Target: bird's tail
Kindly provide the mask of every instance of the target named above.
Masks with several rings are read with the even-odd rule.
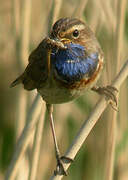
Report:
[[[19,84],[22,83],[22,76],[23,75],[19,76],[16,80],[12,82],[10,86],[11,88],[14,87]]]

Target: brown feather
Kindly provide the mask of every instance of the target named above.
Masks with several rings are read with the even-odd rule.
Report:
[[[22,83],[22,79],[21,76],[23,75],[19,76],[16,80],[11,83],[10,88],[14,87],[19,84]]]

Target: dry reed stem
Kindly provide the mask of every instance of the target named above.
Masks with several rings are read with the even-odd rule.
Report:
[[[113,8],[116,13],[116,17],[118,15],[117,8],[117,6],[118,0],[113,0],[112,2]]]
[[[93,13],[90,19],[89,24],[93,31],[94,32],[98,31],[96,30],[100,31],[101,23],[103,20],[103,16],[101,16],[102,12],[103,11],[97,11],[96,15],[95,13],[95,19]],[[96,2],[95,4],[93,3],[91,7],[92,11],[92,12],[96,10],[97,9],[99,9],[99,6]]]
[[[123,48],[124,33],[125,17],[126,7],[127,9],[126,3],[127,1],[125,0],[121,0],[123,1],[119,1],[118,4],[117,8],[118,14],[117,20],[116,31],[116,38],[115,36],[116,44],[116,57],[115,57],[117,61],[116,60],[117,64],[117,67],[116,72],[118,72],[120,68],[121,55]]]
[[[22,26],[21,32],[22,30],[21,43],[21,56],[23,67],[24,68],[26,66],[27,62],[28,55],[29,49],[29,42],[30,32],[31,16],[31,12],[32,0],[24,0],[23,5],[21,20],[22,25],[21,28]]]
[[[54,0],[54,6],[53,19],[53,23],[56,22],[57,18],[58,19],[61,7],[62,3],[62,0]]]
[[[30,165],[29,176],[28,180],[36,180],[37,178],[37,171],[39,159],[40,152],[41,142],[43,131],[44,121],[45,115],[44,117],[45,111],[45,105],[43,102],[43,106],[42,109],[40,113],[39,119],[36,125],[35,135],[34,136],[33,149],[32,156],[32,160]]]
[[[113,178],[114,166],[115,154],[116,138],[117,120],[117,113],[115,112],[114,111],[111,118],[111,122],[110,120],[108,125],[109,133],[108,141],[107,152],[106,166],[105,171],[106,169],[105,175],[105,179],[108,180],[112,180]],[[117,19],[115,40],[116,42],[116,57],[115,55],[116,63],[116,73],[118,73],[120,66],[121,57],[121,53],[123,45],[123,40],[124,24],[124,20],[126,8],[126,0],[121,0],[123,1],[118,1],[118,6],[117,11],[118,9],[118,15]],[[117,94],[117,98],[118,100],[118,96]]]
[[[26,122],[28,123],[26,124],[22,133],[18,141],[13,157],[6,174],[5,179],[6,180],[14,180],[15,176],[16,178],[17,171],[19,167],[19,164],[22,158],[23,155],[24,157],[24,153],[27,147],[30,142],[32,133],[35,128],[35,125],[38,119],[38,117],[40,113],[42,105],[42,101],[39,97],[39,95],[37,95],[32,105],[28,114]],[[39,106],[38,107],[38,108],[35,107]],[[42,115],[43,117],[43,114]]]
[[[27,62],[27,60],[29,52],[29,41],[30,31],[31,13],[31,7],[32,1],[30,0],[26,0],[28,1],[23,1],[23,5],[22,10],[19,16],[20,30],[20,33],[22,34],[19,34],[21,38],[20,44],[21,46],[20,53],[19,51],[20,56],[20,64],[22,68],[24,68]],[[19,101],[18,112],[17,127],[17,138],[20,135],[24,127],[26,117],[27,107],[27,93],[22,89],[20,89]],[[20,0],[18,3],[15,1],[14,9],[17,13],[17,6],[18,6],[20,10]],[[21,167],[24,168],[25,168],[24,171],[26,170],[26,165],[25,165]],[[19,24],[15,24],[16,29]],[[17,14],[14,15],[17,16]],[[17,21],[14,22],[17,23]],[[18,169],[21,170],[21,169],[22,168]],[[19,59],[17,59],[18,60],[19,62]],[[17,28],[16,30],[18,30]]]
[[[25,121],[26,117],[26,95],[25,91],[20,90],[19,93],[20,95],[19,96],[20,98],[18,102],[19,102],[18,105],[17,112],[18,116],[16,117],[18,117],[17,121],[18,123],[16,125],[16,135],[18,139],[19,135],[21,132],[24,126]],[[19,2],[16,0],[14,0],[13,3],[13,14],[14,12],[13,19],[13,23],[15,32],[15,36],[16,40],[17,41],[20,35],[21,29],[22,29],[21,26],[20,21],[21,23],[20,10],[20,2]],[[18,58],[20,53],[17,49],[18,56]],[[22,61],[19,63],[22,64]],[[19,61],[19,59],[16,60]]]
[[[27,106],[27,101],[26,103],[27,97],[27,92],[22,89],[20,89],[19,92],[18,103],[17,110],[16,114],[17,113],[16,129],[16,139],[18,139],[24,127],[26,118]]]
[[[18,37],[19,37],[20,33],[20,5],[19,1],[15,0],[13,0],[13,9],[14,13],[13,11],[14,15],[14,22],[15,36]]]
[[[85,120],[79,131],[73,141],[73,142],[67,151],[64,156],[68,157],[72,159],[74,159],[79,150],[87,137],[94,126],[103,112],[107,106],[109,104],[110,100],[106,100],[105,96],[104,98],[103,96],[96,105],[87,120]],[[115,88],[119,89],[121,85],[124,81],[128,75],[128,60],[127,60],[120,72],[115,79],[112,84],[112,86],[117,87]],[[62,179],[63,175],[54,175],[49,179],[52,180],[58,180]],[[70,163],[64,163],[64,166],[66,170],[67,170],[70,165]]]
[[[80,0],[82,1],[78,1],[79,5],[80,6],[76,6],[76,7],[73,14],[72,15],[73,18],[74,16],[80,18],[82,17],[84,10],[88,2],[88,0]]]
[[[18,139],[20,134],[21,134],[22,131],[25,123],[26,115],[26,92],[20,89],[19,92],[19,96],[17,110],[17,115],[18,119],[17,117],[16,128],[16,138]],[[16,42],[18,42],[18,41],[21,36],[22,29],[25,28],[21,26],[21,11],[20,2],[19,2],[15,0],[13,2],[13,14],[14,12],[13,21],[14,25],[15,37]],[[19,163],[23,164],[25,165],[21,167],[23,168],[20,168],[20,171],[24,171],[25,173],[25,170],[27,175],[28,163],[24,164],[26,162],[22,157],[22,162]],[[17,55],[17,60],[18,62],[21,58],[22,60],[22,55],[19,50],[20,49],[16,47],[16,52],[18,56]],[[20,65],[24,66],[23,65],[23,61],[20,61]],[[18,180],[20,179],[20,175],[19,177],[17,173]],[[28,49],[28,47],[26,47],[26,52]],[[14,44],[17,46],[17,43]],[[23,175],[22,178],[24,178]],[[23,40],[23,35],[22,38]]]
[[[116,20],[115,13],[114,15],[111,5],[110,7],[110,2],[109,1],[99,0],[98,1],[94,1],[94,3],[98,3],[97,4],[101,10],[101,11],[104,15],[105,19],[106,22],[103,24],[107,25],[108,28],[109,26],[109,31],[111,28],[114,32],[116,24]],[[109,18],[109,22],[108,20]]]

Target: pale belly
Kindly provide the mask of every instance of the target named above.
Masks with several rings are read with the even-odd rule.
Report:
[[[59,84],[55,81],[52,81],[50,84],[49,80],[46,84],[45,82],[45,86],[39,89],[37,89],[37,90],[42,97],[46,102],[46,103],[53,104],[59,104],[68,102],[74,100],[82,95],[84,95],[86,91],[92,87],[93,87],[93,86],[96,82],[98,78],[98,76],[97,76],[94,81],[85,85],[79,87],[73,88],[67,88],[63,86],[57,85]]]
[[[37,90],[42,97],[46,102],[46,103],[53,104],[59,104],[68,102],[73,100],[77,98],[83,94],[84,94],[85,90],[85,89],[83,90],[79,89],[75,90],[77,89],[73,89],[71,90],[64,87],[53,86],[46,84],[48,85],[43,88]]]

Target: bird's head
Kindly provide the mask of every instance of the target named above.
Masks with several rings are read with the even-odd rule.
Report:
[[[50,38],[53,39],[57,40],[63,43],[64,44],[73,43],[78,44],[85,45],[85,43],[91,40],[93,40],[94,36],[93,32],[91,30],[88,26],[88,25],[83,22],[80,20],[76,18],[61,18],[63,19],[59,19],[53,26],[50,34]]]

